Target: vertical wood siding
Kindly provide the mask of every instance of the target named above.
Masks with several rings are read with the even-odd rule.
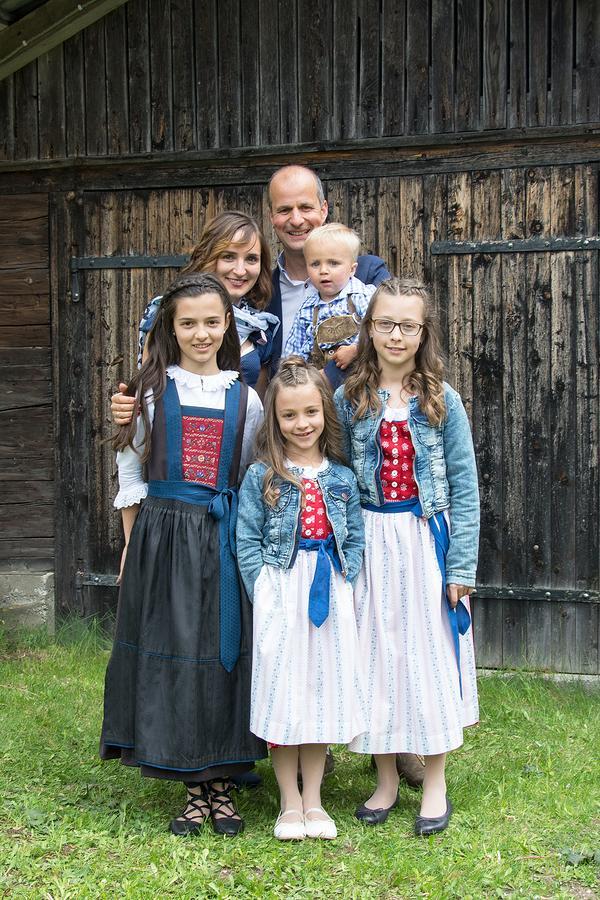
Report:
[[[600,121],[599,62],[600,14],[596,0],[346,0],[333,2],[282,0],[134,0],[0,83],[0,160],[50,159],[83,155],[106,156],[258,146],[390,136],[440,134],[521,127],[562,126]]]

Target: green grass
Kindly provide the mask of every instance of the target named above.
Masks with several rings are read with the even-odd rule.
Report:
[[[104,671],[109,653],[100,631],[71,629],[53,643],[41,635],[22,637],[17,647],[0,640],[0,896],[45,898],[282,897],[315,898],[599,898],[600,864],[591,855],[600,849],[600,692],[574,684],[559,684],[524,675],[480,678],[481,725],[467,731],[465,744],[448,762],[448,785],[456,811],[447,833],[423,841],[411,836],[419,794],[402,787],[399,807],[382,827],[370,829],[353,820],[353,808],[370,793],[373,776],[365,759],[337,748],[335,772],[325,780],[324,801],[338,822],[339,838],[334,842],[277,843],[271,835],[278,804],[274,779],[268,761],[260,764],[264,787],[240,795],[239,807],[246,820],[246,832],[236,840],[217,837],[209,828],[195,838],[179,839],[166,832],[167,821],[182,805],[182,786],[148,780],[114,762],[101,762],[97,756]],[[580,853],[569,864],[564,851]]]

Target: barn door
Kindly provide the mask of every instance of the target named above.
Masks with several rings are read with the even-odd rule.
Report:
[[[593,658],[598,649],[598,500],[598,252],[600,240],[595,234],[578,237],[535,237],[507,240],[436,241],[429,247],[433,257],[447,259],[451,340],[455,384],[465,399],[471,417],[480,478],[482,522],[476,609],[476,634],[479,664],[493,666],[547,664],[551,657],[560,671],[586,671],[586,654]],[[528,615],[523,615],[523,601],[528,601]]]

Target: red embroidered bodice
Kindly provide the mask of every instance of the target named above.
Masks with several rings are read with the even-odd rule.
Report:
[[[316,540],[326,539],[332,532],[331,525],[327,517],[326,510],[321,490],[316,479],[303,478],[303,483],[305,490],[305,506],[301,512],[301,538]]]
[[[407,421],[390,422],[383,419],[380,428],[380,437],[383,454],[383,461],[381,469],[381,481],[385,502],[396,502],[413,498],[418,496],[418,489],[413,473],[414,449]]]
[[[216,488],[223,430],[223,419],[197,416],[182,415],[182,459],[183,477],[185,481],[200,483]]]

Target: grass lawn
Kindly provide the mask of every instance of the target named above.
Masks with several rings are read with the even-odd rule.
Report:
[[[379,829],[362,826],[352,817],[354,807],[370,793],[373,778],[367,760],[337,748],[335,772],[326,779],[323,801],[338,823],[339,837],[335,842],[278,843],[271,834],[278,807],[275,782],[268,761],[259,764],[265,785],[239,797],[239,807],[246,820],[246,832],[235,840],[216,836],[208,826],[199,837],[180,839],[166,832],[168,821],[182,806],[182,786],[140,778],[138,772],[97,758],[104,672],[109,651],[90,635],[74,641],[25,640],[17,646],[0,645],[0,896],[45,898],[282,897],[315,898],[593,898],[600,898],[600,691],[575,684],[559,684],[520,674],[480,679],[481,725],[468,731],[464,747],[451,757],[448,768],[449,792],[456,810],[448,832],[425,840],[411,836],[419,793],[402,787],[399,807]]]

